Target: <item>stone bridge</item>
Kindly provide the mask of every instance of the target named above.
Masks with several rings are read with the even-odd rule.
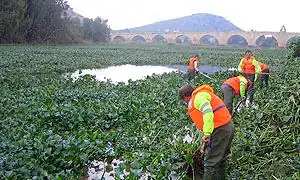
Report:
[[[115,32],[111,32],[111,42],[116,43],[152,43],[185,44],[212,45],[216,46],[221,45],[228,45],[251,46],[267,46],[268,43],[272,47],[286,47],[290,41],[294,38],[300,37],[300,33],[290,32],[286,32],[285,29],[278,32],[268,32],[248,31],[226,32],[173,32],[159,33],[149,32],[137,33]]]

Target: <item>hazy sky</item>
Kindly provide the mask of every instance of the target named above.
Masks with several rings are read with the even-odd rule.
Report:
[[[135,27],[148,24],[155,22],[189,15],[197,13],[208,13],[222,16],[240,28],[247,31],[252,29],[259,31],[279,31],[282,25],[284,24],[288,32],[300,32],[300,27],[299,14],[300,0],[218,0],[68,0],[69,3],[74,10],[76,12],[86,17],[93,18],[99,16],[108,20],[110,27],[115,30]]]

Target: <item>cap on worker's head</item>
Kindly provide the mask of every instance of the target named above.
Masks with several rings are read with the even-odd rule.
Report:
[[[191,96],[193,91],[194,91],[195,88],[190,85],[183,85],[179,90],[179,96],[181,99],[185,99],[183,98],[186,97]]]

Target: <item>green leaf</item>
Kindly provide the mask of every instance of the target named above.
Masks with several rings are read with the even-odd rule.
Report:
[[[258,119],[262,119],[263,117],[263,113],[257,113],[256,116]]]

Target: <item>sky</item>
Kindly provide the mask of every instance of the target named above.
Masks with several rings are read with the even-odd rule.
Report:
[[[233,24],[246,31],[254,30],[259,31],[279,31],[282,25],[285,25],[287,32],[300,32],[300,26],[298,13],[300,5],[300,0],[216,0],[67,0],[74,11],[88,18],[94,18],[98,16],[105,19],[108,19],[108,23],[113,30],[117,30],[136,27],[164,20],[172,19],[199,13],[207,13],[222,16],[233,23]]]

